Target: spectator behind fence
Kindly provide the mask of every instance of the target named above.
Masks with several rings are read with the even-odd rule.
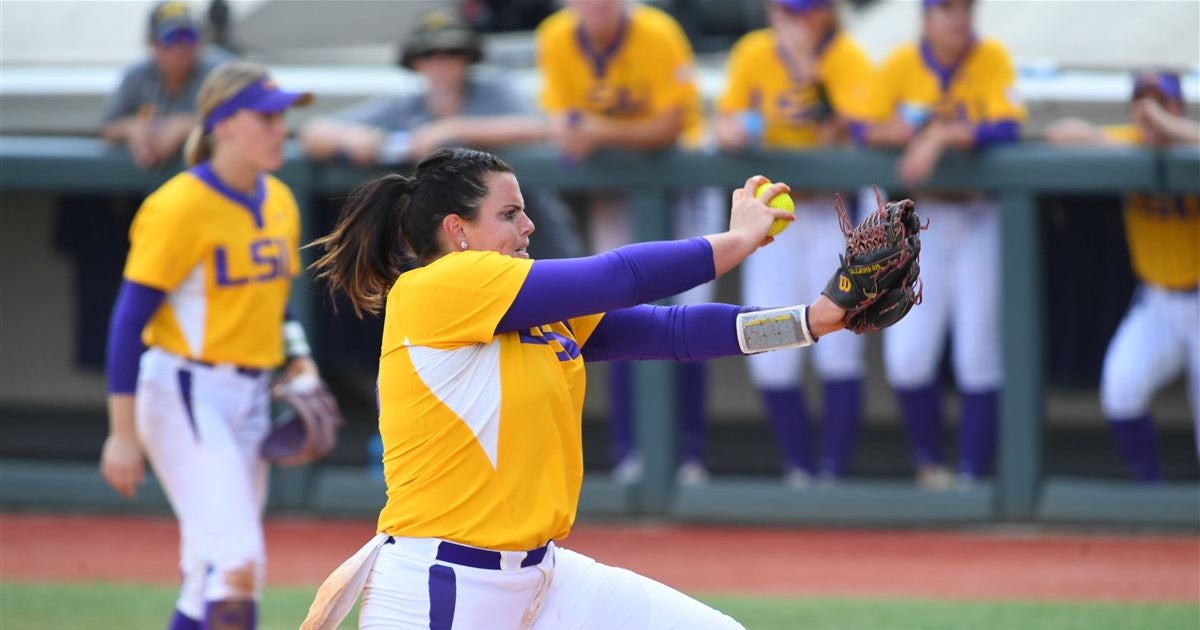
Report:
[[[837,144],[846,119],[862,119],[861,107],[869,90],[873,67],[864,50],[841,30],[832,0],[770,0],[767,9],[771,28],[751,32],[740,39],[731,52],[725,89],[718,102],[714,129],[720,147],[727,151],[741,152],[758,148],[800,150]],[[743,265],[743,302],[768,305],[792,303],[823,288],[828,278],[819,262],[835,259],[844,247],[831,191],[792,191],[798,225],[774,237],[783,247],[766,248]],[[829,480],[843,475],[852,451],[860,416],[863,363],[863,337],[842,334],[827,339],[813,350],[815,366],[824,384],[824,445],[819,467],[822,478]],[[804,487],[818,468],[812,461],[809,421],[802,389],[796,386],[802,374],[805,353],[791,350],[748,356],[751,379],[761,392],[784,459],[784,478],[791,486]]]
[[[401,46],[398,64],[422,76],[427,87],[420,93],[398,97],[377,98],[349,108],[330,117],[311,120],[301,131],[301,142],[308,157],[321,160],[342,156],[360,165],[414,163],[438,147],[464,145],[491,149],[546,140],[549,129],[547,122],[531,111],[520,95],[499,77],[484,77],[469,70],[484,54],[479,34],[459,16],[448,9],[435,9],[424,14]],[[582,256],[583,247],[565,203],[553,192],[545,190],[524,190],[528,212],[543,236],[531,254],[538,259]]]
[[[585,159],[597,149],[658,150],[673,147],[680,141],[697,148],[703,132],[702,108],[694,75],[692,49],[681,28],[669,15],[655,8],[622,0],[566,0],[565,8],[543,22],[537,30],[537,57],[543,83],[540,103],[552,119],[553,141],[562,153],[566,167]],[[677,365],[677,403],[683,434],[678,473],[682,483],[701,483],[708,477],[703,460],[703,413],[706,374],[704,363],[684,363]],[[616,480],[627,483],[640,480],[643,464],[632,439],[633,390],[631,366],[628,362],[612,363],[610,407]],[[682,238],[720,231],[725,221],[723,191],[716,186],[678,192],[671,201],[675,237]],[[602,253],[633,241],[629,204],[623,193],[609,192],[593,197],[588,217],[592,251]],[[674,298],[677,304],[693,304],[711,301],[715,286],[707,282]]]
[[[199,27],[193,19],[185,2],[167,1],[158,3],[150,13],[147,36],[151,51],[150,58],[136,63],[126,69],[116,92],[109,97],[101,121],[104,140],[127,146],[136,164],[143,169],[153,168],[177,157],[188,134],[197,122],[195,100],[201,84],[210,71],[229,57],[221,53],[204,49]]]
[[[883,337],[886,376],[896,392],[912,444],[919,485],[941,489],[953,484],[941,448],[939,364],[948,328],[953,338],[952,359],[961,402],[961,425],[958,432],[959,482],[968,485],[988,473],[995,448],[999,390],[1002,382],[1002,349],[999,316],[999,221],[995,202],[982,192],[931,190],[925,186],[946,149],[975,150],[1019,140],[1019,125],[1027,114],[1014,98],[1015,74],[1009,54],[1000,42],[977,37],[972,27],[972,0],[922,0],[923,39],[900,47],[887,58],[873,86],[869,107],[876,123],[855,126],[854,135],[869,145],[905,148],[897,166],[900,181],[916,189],[913,196],[922,214],[936,228],[923,233],[921,259],[925,302]]]
[[[1132,303],[1107,348],[1101,378],[1101,404],[1119,450],[1137,481],[1151,482],[1161,480],[1156,431],[1149,410],[1153,395],[1185,370],[1196,426],[1197,448],[1200,452],[1200,194],[1172,195],[1131,192],[1125,196],[1125,227],[1132,265],[1139,282]],[[1200,145],[1200,125],[1184,117],[1186,107],[1179,75],[1169,72],[1145,72],[1135,75],[1129,125],[1099,127],[1078,119],[1064,119],[1046,128],[1047,139],[1054,143],[1159,148],[1181,144]]]

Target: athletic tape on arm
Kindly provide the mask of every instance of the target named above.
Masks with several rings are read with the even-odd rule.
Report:
[[[781,349],[812,346],[815,342],[808,323],[806,304],[795,306],[740,313],[737,317],[737,336],[742,353],[749,354]]]

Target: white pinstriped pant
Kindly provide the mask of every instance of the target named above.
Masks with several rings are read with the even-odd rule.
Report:
[[[901,321],[883,332],[884,361],[888,380],[894,387],[909,388],[923,386],[933,382],[948,332],[952,338],[953,366],[959,390],[969,392],[993,390],[1002,384],[1002,345],[999,315],[1000,268],[998,211],[994,203],[989,201],[961,204],[917,201],[917,210],[922,220],[929,220],[929,229],[921,234],[920,272],[923,283],[923,303],[914,307]]]
[[[372,568],[363,594],[359,630],[745,630],[743,626],[729,617],[661,583],[620,568],[606,566],[576,552],[552,545],[542,564],[521,568],[516,561],[510,570],[481,569],[434,560],[420,546],[432,539],[400,540],[399,544],[383,544]]]
[[[151,465],[179,521],[181,544],[180,563],[183,579],[176,609],[194,619],[204,618],[205,601],[258,598],[265,573],[265,547],[262,526],[262,515],[267,493],[268,467],[257,451],[269,427],[268,375],[245,376],[231,369],[201,366],[154,347],[142,355],[136,394],[136,421],[138,434]]]

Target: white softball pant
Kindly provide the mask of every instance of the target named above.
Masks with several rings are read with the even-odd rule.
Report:
[[[194,619],[203,619],[206,601],[258,598],[265,574],[265,547],[261,520],[267,492],[268,466],[258,455],[259,446],[269,427],[268,374],[248,376],[229,366],[206,367],[153,347],[142,354],[135,401],[137,428],[145,453],[180,523],[182,584],[176,609]]]
[[[672,196],[671,203],[673,238],[685,239],[724,231],[728,226],[729,203],[724,190],[719,187],[708,186],[680,191]],[[591,252],[596,253],[606,252],[631,243],[634,239],[632,219],[626,197],[617,195],[600,195],[593,200],[588,215]],[[715,282],[708,282],[678,295],[671,301],[675,304],[689,305],[711,302],[715,294]]]
[[[1002,347],[999,313],[1000,260],[999,249],[999,216],[994,202],[984,201],[962,205],[918,200],[916,206],[921,219],[929,221],[929,229],[921,233],[920,273],[923,283],[923,303],[912,308],[905,318],[884,332],[883,351],[887,378],[894,387],[907,388],[923,386],[933,382],[948,330],[952,336],[953,367],[960,391],[973,392],[998,389],[1002,382]]]
[[[831,196],[827,199],[796,203],[796,221],[775,237],[775,242],[756,251],[742,265],[743,304],[768,308],[811,302],[816,299],[837,267],[839,254],[846,249]],[[841,380],[861,377],[864,369],[863,349],[864,337],[842,332],[824,337],[813,347],[806,350],[793,349],[757,354],[748,357],[751,380],[757,387],[775,389],[796,386],[802,373],[805,354],[812,352],[815,356],[815,367],[823,380]]]
[[[1104,361],[1101,382],[1101,401],[1105,417],[1117,421],[1136,418],[1148,413],[1153,394],[1185,370],[1194,419],[1197,425],[1197,446],[1200,451],[1200,291],[1171,291],[1151,285],[1143,285],[1138,288],[1132,305],[1122,321],[1108,347]]]
[[[542,563],[521,568],[524,552],[505,552],[504,569],[483,569],[434,559],[439,541],[432,539],[397,538],[394,543],[382,545],[367,580],[360,611],[360,630],[744,630],[743,626],[729,617],[665,585],[624,569],[604,565],[582,555],[551,544]]]

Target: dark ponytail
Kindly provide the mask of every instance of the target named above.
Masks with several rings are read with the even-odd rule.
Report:
[[[331,298],[341,292],[348,298],[359,318],[365,312],[377,315],[384,305],[389,290],[403,272],[432,261],[444,254],[437,235],[445,215],[456,214],[468,222],[476,219],[480,202],[487,193],[485,175],[495,172],[512,173],[511,167],[494,155],[480,151],[460,148],[437,150],[420,162],[412,179],[391,173],[370,181],[356,189],[347,200],[337,224],[331,233],[310,243],[323,249],[324,253],[312,266],[318,278],[326,280]]]
[[[401,215],[410,203],[412,180],[397,174],[388,174],[360,186],[347,199],[338,223],[329,234],[316,240],[309,246],[323,247],[324,253],[312,266],[318,278],[326,280],[331,299],[341,292],[348,298],[357,316],[361,318],[364,311],[376,315],[383,306],[388,290],[403,271],[415,265],[398,241],[401,237],[400,226]]]

